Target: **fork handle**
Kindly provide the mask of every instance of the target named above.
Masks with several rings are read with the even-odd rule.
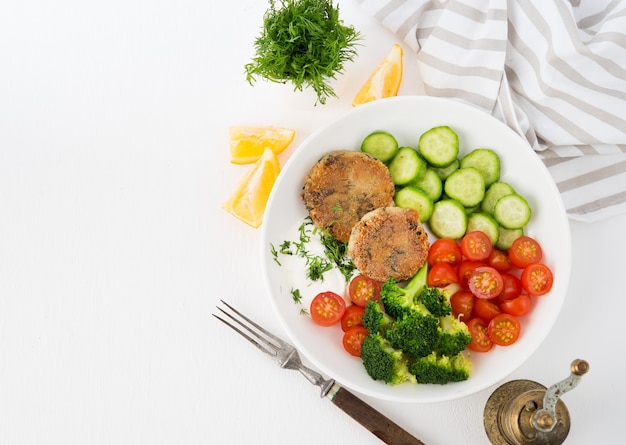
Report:
[[[371,432],[385,443],[391,445],[425,445],[424,443],[410,434],[405,430],[385,416],[347,390],[335,384],[326,396],[338,407]]]

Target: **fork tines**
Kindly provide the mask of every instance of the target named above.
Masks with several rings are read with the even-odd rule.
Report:
[[[222,304],[226,306],[229,310],[240,318],[244,320],[247,324],[222,308],[217,306],[217,309],[237,324],[255,337],[255,339],[230,322],[217,315],[211,314],[216,318],[240,334],[262,351],[274,356],[276,356],[279,349],[285,346],[283,341],[235,309],[223,300],[220,300]]]

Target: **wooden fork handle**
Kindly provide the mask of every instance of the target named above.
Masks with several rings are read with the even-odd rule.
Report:
[[[334,404],[371,432],[385,443],[391,445],[425,445],[424,443],[410,434],[405,430],[372,407],[342,387],[335,385],[329,392],[327,396]]]

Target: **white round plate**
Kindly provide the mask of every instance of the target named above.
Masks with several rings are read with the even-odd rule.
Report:
[[[369,396],[388,400],[422,403],[451,400],[473,394],[499,382],[519,367],[540,345],[554,324],[565,298],[571,268],[569,224],[559,193],[548,171],[529,145],[500,121],[473,107],[448,99],[418,96],[398,96],[361,105],[306,139],[287,161],[275,184],[267,206],[262,229],[262,260],[269,297],[281,322],[293,343],[309,361],[323,373],[345,387]],[[391,386],[371,379],[365,371],[359,358],[352,357],[343,350],[341,326],[326,328],[318,326],[307,316],[301,315],[301,309],[308,309],[311,300],[319,291],[332,290],[345,296],[345,280],[338,272],[321,282],[311,283],[305,276],[305,267],[302,258],[279,256],[280,265],[276,262],[271,245],[278,249],[285,240],[297,241],[299,228],[308,214],[301,199],[304,178],[319,158],[328,151],[339,149],[359,150],[362,139],[373,130],[385,130],[393,134],[401,145],[417,146],[419,136],[425,131],[438,125],[448,125],[459,134],[460,156],[475,148],[488,146],[501,156],[501,180],[510,183],[530,204],[533,214],[525,232],[539,241],[544,251],[544,262],[552,268],[555,282],[550,293],[537,298],[533,311],[522,319],[522,335],[516,343],[508,347],[495,347],[488,353],[472,353],[473,373],[467,381],[442,385],[424,385],[407,383]],[[303,304],[294,303],[291,291],[299,288]]]

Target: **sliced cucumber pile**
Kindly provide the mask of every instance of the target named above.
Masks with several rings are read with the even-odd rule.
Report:
[[[508,250],[514,240],[523,234],[532,214],[528,201],[509,184],[500,179],[500,156],[490,148],[479,147],[461,156],[459,136],[450,126],[437,126],[426,131],[419,137],[417,147],[400,146],[392,134],[382,131],[376,131],[366,136],[361,145],[361,150],[375,156],[388,166],[396,188],[394,200],[397,206],[413,208],[420,214],[420,221],[428,225],[433,234],[440,238],[460,239],[469,231],[480,230],[487,234],[493,245],[502,250]]]

